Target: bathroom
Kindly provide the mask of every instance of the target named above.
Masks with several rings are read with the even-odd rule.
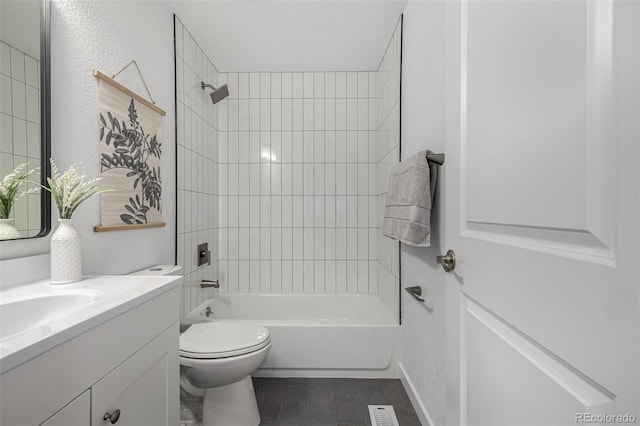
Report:
[[[157,265],[181,265],[183,278],[169,291],[179,302],[164,301],[172,312],[150,310],[145,318],[122,311],[114,319],[153,337],[169,329],[177,352],[179,329],[223,315],[232,323],[263,324],[270,332],[270,352],[263,366],[252,373],[263,424],[371,424],[366,404],[393,405],[399,424],[576,424],[592,416],[639,416],[640,195],[639,147],[640,6],[630,1],[363,1],[319,1],[50,1],[50,27],[44,30],[51,76],[40,107],[43,137],[61,171],[78,162],[91,180],[100,176],[100,154],[97,140],[99,71],[162,108],[162,227],[94,233],[101,220],[102,195],[88,198],[72,217],[82,245],[82,274],[135,282],[128,274]],[[381,227],[389,174],[395,164],[427,149],[445,155],[437,176],[429,247],[413,247],[382,236]],[[50,277],[50,240],[59,223],[55,203],[39,219],[51,231],[38,237],[39,227],[29,225],[29,238],[0,241],[0,304],[8,291]],[[89,370],[85,363],[63,375],[69,398],[47,393],[34,396],[41,406],[26,423],[1,420],[5,424],[42,424],[108,373]],[[20,138],[31,140],[30,120],[9,114],[2,103],[2,177]],[[1,411],[17,403],[10,384],[48,374],[35,369],[24,379],[0,360]],[[175,425],[181,413],[178,371],[171,370],[168,415]],[[214,105],[202,83],[228,86],[229,95]],[[31,168],[45,156],[31,153],[32,142],[11,166],[29,161]],[[448,274],[435,257],[455,251],[456,267]],[[284,418],[289,398],[302,404],[301,417]],[[325,413],[312,411],[313,396],[333,402]],[[16,204],[16,213],[38,221],[38,204],[26,213]],[[114,347],[139,350],[128,338]],[[2,65],[3,93],[11,73]],[[202,280],[218,281],[220,287],[201,287]],[[0,329],[17,320],[3,315]],[[344,407],[364,403],[355,415]],[[404,290],[419,286],[420,296]],[[404,405],[390,397],[402,393]],[[206,264],[197,266],[203,250]]]

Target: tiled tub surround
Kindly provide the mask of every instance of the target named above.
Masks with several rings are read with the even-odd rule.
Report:
[[[220,279],[221,290],[231,293],[378,293],[395,318],[399,318],[399,278],[398,243],[381,236],[381,220],[389,168],[399,159],[400,25],[396,31],[377,70],[358,72],[265,72],[261,73],[219,72],[176,17],[176,56],[178,155],[178,262],[185,266],[183,316],[218,291],[198,288],[200,279]],[[210,102],[207,91],[201,90],[200,81],[229,85],[229,97],[215,105]],[[207,241],[212,252],[212,267],[196,267],[196,244]]]
[[[20,164],[29,163],[28,168],[34,168],[40,166],[40,140],[41,136],[40,127],[40,64],[38,59],[0,40],[0,180]],[[31,237],[39,233],[41,229],[40,208],[40,197],[38,193],[33,193],[18,200],[14,206],[11,216],[14,220],[14,225],[21,233],[23,237]],[[29,180],[39,183],[40,177],[39,173],[31,176]]]
[[[381,220],[388,173],[399,157],[399,111],[401,30],[399,24],[378,69],[373,72],[219,73],[219,84],[228,83],[230,94],[227,102],[220,104],[219,167],[219,238],[220,274],[228,292],[271,293],[377,293],[394,315],[398,318],[399,258],[398,243],[381,235]]]
[[[375,143],[377,167],[377,186],[376,193],[377,211],[375,211],[377,244],[377,272],[378,294],[394,316],[398,319],[400,305],[399,294],[400,288],[399,243],[384,236],[381,231],[383,214],[389,175],[391,168],[400,161],[400,96],[402,33],[402,20],[400,20],[380,64],[377,74],[377,84],[378,88],[377,99],[378,103],[377,110],[377,139]],[[423,141],[426,149],[427,141]]]
[[[211,104],[208,92],[201,89],[200,82],[215,82],[218,78],[218,71],[179,20],[175,18],[176,63],[177,155],[177,263],[184,266],[183,300],[181,316],[185,315],[213,294],[213,289],[201,289],[199,285],[202,279],[217,280],[218,200],[217,192],[218,182],[217,142],[219,133],[218,110]],[[197,244],[208,242],[212,254],[211,265],[197,266]]]
[[[220,73],[220,82],[229,84],[230,98],[219,109],[222,132],[219,139],[220,247],[220,272],[229,292],[291,293],[377,292],[376,267],[376,151],[373,147],[377,132],[377,88],[375,72],[242,73]]]

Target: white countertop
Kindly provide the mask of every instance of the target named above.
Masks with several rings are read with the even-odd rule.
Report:
[[[10,288],[0,293],[0,311],[3,304],[30,298],[34,296],[56,296],[75,292],[90,297],[93,301],[85,306],[49,321],[45,321],[27,330],[15,334],[3,331],[0,335],[9,334],[0,339],[0,374],[76,336],[177,286],[181,283],[182,276],[96,276],[84,278],[81,282],[65,285],[50,285],[48,280]],[[13,327],[10,316],[5,315],[3,319],[4,325],[0,322],[0,329]],[[36,312],[19,314],[38,316],[40,312]]]

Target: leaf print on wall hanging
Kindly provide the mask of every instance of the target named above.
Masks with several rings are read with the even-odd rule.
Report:
[[[161,115],[143,102],[136,101],[129,90],[123,91],[109,84],[100,84],[98,104],[100,155],[101,185],[115,189],[112,193],[104,193],[101,198],[101,221],[103,227],[118,225],[146,225],[162,223],[161,210],[162,202],[161,156],[162,152],[161,133]]]

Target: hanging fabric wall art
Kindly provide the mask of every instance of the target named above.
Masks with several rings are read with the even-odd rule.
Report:
[[[101,176],[100,187],[114,190],[101,194],[101,225],[94,228],[95,232],[136,228],[165,226],[161,214],[162,183],[161,174],[161,122],[164,112],[153,104],[98,71],[93,74],[101,80],[98,89],[99,147]]]

